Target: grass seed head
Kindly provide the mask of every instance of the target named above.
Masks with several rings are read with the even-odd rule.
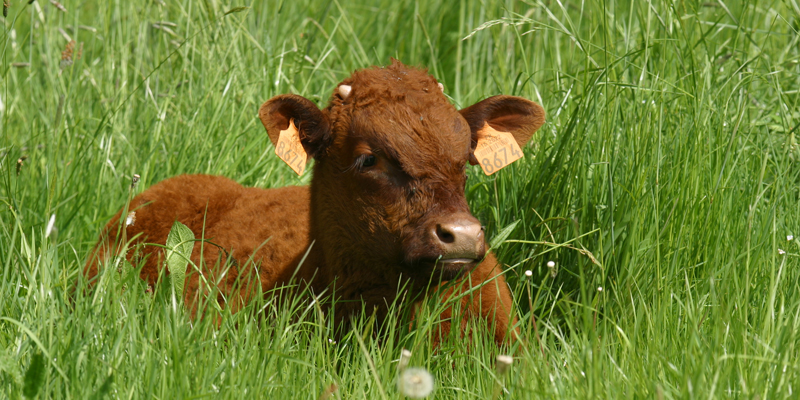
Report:
[[[69,66],[71,66],[74,62],[82,57],[83,45],[82,41],[76,51],[76,43],[74,40],[70,40],[66,45],[64,50],[61,52],[60,69],[62,70]]]
[[[27,157],[28,156],[24,155],[17,160],[16,169],[16,174],[18,177],[20,173],[24,162],[27,158]]]
[[[325,388],[319,399],[321,400],[325,400],[331,397],[331,395],[337,391],[338,387],[335,383],[331,383],[328,387]]]
[[[52,214],[48,222],[45,232],[45,238],[48,238],[51,234],[55,232],[54,224],[55,222],[56,217],[55,213],[53,214]]]
[[[61,53],[60,67],[62,70],[67,67],[73,64],[73,54],[75,46],[75,42],[76,41],[72,40],[67,43],[64,50]]]
[[[140,179],[140,175],[138,174],[133,174],[132,178],[131,189],[134,189]]]
[[[51,4],[59,10],[63,12],[67,12],[67,10],[62,4],[57,1],[53,0],[50,0]],[[32,4],[32,1],[31,2]]]

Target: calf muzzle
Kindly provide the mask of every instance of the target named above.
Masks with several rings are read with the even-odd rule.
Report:
[[[433,222],[428,230],[429,241],[441,250],[436,265],[437,273],[441,274],[442,279],[446,280],[453,279],[475,267],[486,254],[483,228],[478,220],[468,213],[456,213],[441,218]]]
[[[460,213],[449,216],[438,221],[432,226],[429,233],[432,242],[436,244],[441,250],[441,255],[442,261],[449,260],[457,260],[468,259],[473,260],[482,258],[485,254],[484,235],[483,229],[479,221],[469,214],[464,213]]]

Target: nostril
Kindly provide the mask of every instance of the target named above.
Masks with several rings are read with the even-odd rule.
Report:
[[[455,236],[453,232],[447,227],[437,223],[436,230],[436,235],[442,243],[450,244],[455,242]]]

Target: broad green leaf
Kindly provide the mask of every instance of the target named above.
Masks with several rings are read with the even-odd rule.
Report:
[[[0,349],[0,377],[4,372],[8,376],[13,384],[17,384],[20,378],[20,372],[17,360],[8,355],[6,349]]]
[[[516,227],[521,220],[516,220],[499,231],[497,235],[491,240],[490,245],[492,249],[496,248],[504,243],[506,239],[507,239]]]
[[[91,399],[96,400],[100,400],[104,399],[109,392],[113,383],[114,377],[113,372],[106,377],[106,378],[96,392],[92,395]]]
[[[24,379],[23,394],[28,398],[34,398],[38,393],[44,381],[45,371],[45,365],[44,358],[41,352],[36,352],[32,357],[28,368],[25,374]]]
[[[166,240],[166,261],[175,295],[178,300],[182,299],[185,278],[190,256],[194,245],[195,237],[192,231],[185,225],[178,221],[175,221]]]

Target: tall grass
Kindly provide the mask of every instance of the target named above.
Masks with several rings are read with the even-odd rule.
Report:
[[[800,243],[789,235],[800,235],[800,152],[796,138],[800,125],[800,5],[796,0],[776,1],[407,1],[133,2],[63,2],[66,13],[47,2],[13,1],[2,23],[0,180],[0,397],[104,398],[188,398],[211,397],[318,398],[335,384],[334,398],[398,398],[396,362],[403,346],[413,350],[411,365],[427,367],[437,379],[436,398],[487,398],[500,383],[506,397],[792,398],[800,387]],[[527,97],[545,106],[549,120],[525,150],[526,157],[492,178],[471,169],[467,199],[492,236],[509,233],[495,250],[507,268],[527,342],[512,349],[497,349],[477,323],[471,342],[452,336],[435,352],[425,338],[437,307],[412,331],[404,323],[375,328],[366,312],[348,335],[337,342],[314,300],[307,295],[285,305],[266,298],[215,324],[211,319],[193,321],[160,290],[151,295],[136,275],[111,275],[106,286],[93,292],[71,291],[100,228],[126,201],[133,173],[142,175],[137,191],[178,173],[219,173],[251,186],[268,187],[307,183],[279,161],[255,115],[259,104],[274,95],[292,91],[323,105],[337,83],[355,69],[388,62],[390,57],[429,68],[459,108],[500,92]],[[513,352],[516,358],[508,377],[498,376],[493,363],[499,352]],[[69,37],[77,42],[71,65],[60,61]]]

